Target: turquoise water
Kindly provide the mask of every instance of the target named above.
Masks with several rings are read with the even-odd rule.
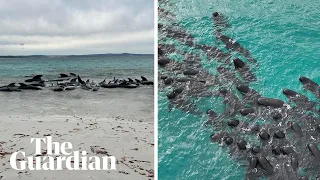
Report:
[[[50,56],[37,57],[19,58],[0,58],[0,76],[2,79],[7,78],[17,78],[34,74],[42,74],[45,76],[56,76],[62,73],[67,73],[72,72],[80,75],[84,77],[96,78],[99,79],[116,77],[121,78],[131,77],[140,78],[140,76],[153,77],[153,55],[106,55],[104,56],[62,56],[58,57]]]
[[[170,0],[171,6],[160,6],[177,15],[177,22],[196,38],[198,44],[214,45],[215,41],[212,13],[216,11],[227,17],[231,27],[223,33],[236,40],[250,51],[254,58],[258,60],[259,66],[251,67],[258,80],[249,85],[264,96],[278,98],[287,101],[282,91],[285,87],[307,95],[311,99],[316,100],[313,95],[304,91],[298,78],[302,75],[310,78],[320,84],[320,2],[315,0],[297,1],[273,1],[241,0],[237,1],[227,0]],[[168,100],[163,93],[159,93],[159,179],[245,179],[245,166],[235,161],[228,155],[228,151],[210,142],[209,137],[212,133],[212,129],[206,129],[203,125],[206,121],[206,117],[192,116],[175,109],[168,114]],[[197,103],[204,109],[211,108],[216,111],[220,110],[219,103],[214,98],[200,98]],[[203,59],[204,64],[210,72],[215,72],[215,65],[207,62]],[[159,20],[164,23],[163,19]]]

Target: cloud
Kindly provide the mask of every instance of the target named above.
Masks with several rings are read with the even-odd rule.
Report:
[[[42,54],[74,54],[97,53],[114,53],[118,52],[147,53],[153,53],[153,26],[154,20],[153,13],[153,1],[149,0],[137,0],[133,1],[125,0],[120,1],[116,0],[29,0],[22,1],[18,0],[9,0],[11,1],[0,0],[0,55],[7,55]]]

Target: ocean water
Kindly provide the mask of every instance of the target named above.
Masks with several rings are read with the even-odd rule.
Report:
[[[320,84],[320,6],[319,1],[313,0],[300,1],[296,0],[288,1],[278,1],[268,0],[264,1],[252,0],[241,0],[237,1],[227,0],[170,0],[170,5],[159,5],[176,15],[176,21],[184,28],[195,37],[198,44],[215,45],[215,40],[212,13],[216,11],[223,14],[232,26],[223,33],[236,40],[250,51],[253,57],[258,60],[259,65],[251,68],[259,80],[249,85],[263,96],[277,98],[287,101],[282,91],[285,87],[307,95],[310,99],[316,100],[312,94],[304,91],[298,79],[302,75],[310,78]],[[159,92],[159,179],[245,179],[245,166],[233,160],[228,154],[228,150],[210,142],[209,138],[213,130],[206,128],[202,125],[206,122],[206,117],[200,117],[187,114],[175,109],[168,113],[168,101],[164,92]],[[200,98],[197,103],[205,110],[211,108],[216,111],[221,110],[221,102],[213,98]],[[203,60],[205,67],[214,74],[216,66]],[[167,23],[165,19],[160,19],[160,23]]]
[[[128,118],[132,120],[145,120],[153,123],[153,86],[141,86],[134,89],[126,89],[122,88],[110,89],[100,88],[98,92],[87,91],[80,88],[70,91],[55,92],[48,88],[44,88],[40,91],[26,90],[19,92],[0,92],[0,114],[1,120],[7,120],[14,121],[18,118],[30,121],[41,118],[54,121],[56,117],[63,117],[89,115],[93,117],[97,116],[102,117],[117,117]],[[67,73],[71,72],[80,75],[84,81],[88,79],[93,80],[97,83],[104,79],[111,80],[115,77],[120,79],[133,78],[141,79],[140,76],[144,76],[153,82],[154,64],[153,55],[107,55],[103,56],[73,56],[57,57],[49,56],[21,58],[0,58],[0,85],[5,85],[13,82],[17,83],[22,82],[30,76],[37,74],[42,74],[45,79],[58,79],[60,73]]]
[[[70,72],[86,77],[97,78],[108,78],[112,79],[114,76],[120,78],[133,77],[140,78],[140,76],[153,77],[153,55],[104,55],[98,56],[46,56],[22,58],[0,58],[0,78],[17,78],[37,74],[41,74],[47,77],[57,77],[60,73],[64,73],[68,74]]]

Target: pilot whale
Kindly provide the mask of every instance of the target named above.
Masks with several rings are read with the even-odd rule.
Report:
[[[320,87],[317,83],[310,79],[304,76],[301,76],[299,79],[299,81],[304,85],[302,86],[306,89],[304,90],[308,90],[313,93],[316,97],[320,99]]]
[[[221,40],[225,45],[226,49],[230,50],[231,49],[240,53],[245,57],[252,63],[256,63],[258,61],[252,57],[249,51],[242,46],[241,47],[240,43],[227,36],[220,33],[217,34],[217,39]]]

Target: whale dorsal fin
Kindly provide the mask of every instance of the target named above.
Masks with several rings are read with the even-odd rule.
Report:
[[[74,73],[70,73],[71,76],[78,76]]]
[[[15,83],[11,83],[6,86],[10,87],[14,87],[15,85]]]
[[[144,81],[149,81],[143,76],[141,76],[141,79]]]
[[[128,78],[129,82],[133,82],[134,81],[130,78]]]
[[[81,79],[79,75],[78,74],[78,79],[79,83],[84,84],[86,83]]]
[[[73,80],[72,78],[70,82],[72,83],[76,83],[77,78],[73,78]]]
[[[42,75],[37,75],[32,78],[33,79],[41,79]]]
[[[60,76],[61,78],[70,77],[66,74],[61,73]]]
[[[141,81],[137,79],[135,79],[137,83],[140,83]]]

